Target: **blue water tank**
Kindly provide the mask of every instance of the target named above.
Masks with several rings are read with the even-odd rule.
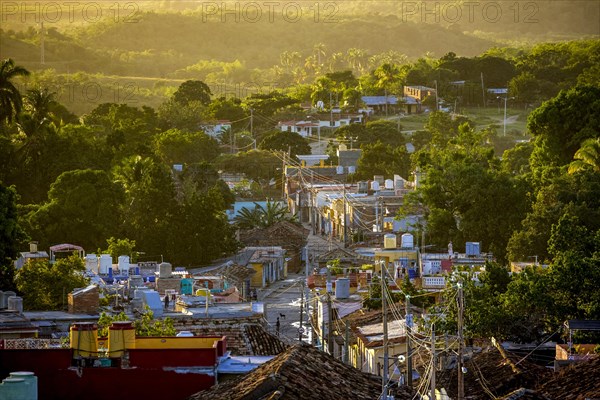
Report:
[[[466,242],[466,254],[467,256],[471,256],[478,257],[480,254],[480,243],[478,242]]]
[[[414,269],[408,269],[408,273],[409,279],[413,279],[417,277],[418,275],[416,270]]]

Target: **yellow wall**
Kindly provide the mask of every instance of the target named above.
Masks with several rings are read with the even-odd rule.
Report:
[[[136,342],[135,349],[158,349],[162,348],[179,349],[189,349],[212,348],[220,338],[185,337],[145,337],[141,338],[136,338]]]
[[[251,287],[258,288],[262,288],[263,286],[263,264],[261,263],[252,263],[250,264],[256,273],[252,275],[251,282]]]
[[[368,361],[365,372],[369,372],[373,374],[378,375],[380,372],[378,368],[378,363],[380,363],[383,369],[383,358],[384,354],[383,347],[378,347],[376,348],[367,348],[366,351],[365,357]],[[405,354],[406,352],[406,344],[402,343],[397,344],[388,344],[388,355],[389,353],[388,361],[389,368],[388,377],[394,370],[394,363],[396,360],[392,358],[392,355]]]

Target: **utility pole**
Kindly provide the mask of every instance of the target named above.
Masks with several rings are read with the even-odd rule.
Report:
[[[438,92],[438,87],[437,80],[435,80],[435,89],[436,107],[436,111],[439,111],[439,107]]]
[[[345,182],[343,185],[343,247],[346,248],[347,246],[347,219],[346,221],[347,216],[346,197],[346,191]]]
[[[387,314],[387,306],[386,291],[387,287],[385,273],[385,261],[380,261],[381,271],[381,287],[382,295],[383,339],[383,347],[384,355],[383,362],[382,385],[383,399],[387,399],[387,394],[388,372],[389,367],[388,352],[388,337]]]
[[[334,126],[333,125],[333,112],[332,99],[332,95],[331,90],[329,94],[330,100],[330,127]]]
[[[432,324],[431,348],[432,365],[431,366],[431,393],[430,400],[435,400],[436,398],[435,392],[436,384],[436,360],[435,337],[435,324]]]
[[[304,301],[304,282],[302,282],[301,298],[300,311],[299,330],[298,329],[299,335],[299,339],[298,339],[301,344],[302,341],[303,331]],[[307,258],[308,256],[308,251],[307,253]]]
[[[378,232],[379,228],[379,203],[376,198],[375,203],[375,228]]]
[[[254,149],[256,150],[257,146],[256,140],[254,138],[253,131],[253,110],[254,109],[250,108],[250,131],[252,139],[253,139],[254,139]]]
[[[282,199],[285,199],[285,176],[286,158],[286,154],[283,150],[282,153]]]
[[[483,108],[485,108],[485,92],[484,81],[483,72],[481,72],[481,84],[482,90],[483,104]]]
[[[385,220],[385,211],[383,199],[382,197],[379,197],[380,204],[381,210],[381,220],[380,231],[383,235],[384,232]]]
[[[331,296],[329,292],[327,294],[328,317],[327,343],[328,353],[332,356],[334,353],[333,349],[332,336],[332,311]]]
[[[405,300],[406,307],[405,314],[406,336],[406,356],[407,366],[406,364],[407,372],[407,378],[406,382],[409,389],[412,388],[412,365],[411,344],[410,337],[412,325],[412,315],[410,311],[411,304],[410,301],[410,295],[406,295]]]
[[[458,316],[457,320],[458,330],[458,344],[457,377],[458,375],[457,398],[459,400],[464,400],[464,385],[463,362],[463,312],[464,304],[462,283],[458,281],[458,294],[457,298],[458,306]]]
[[[343,361],[345,364],[349,364],[349,323],[347,320],[345,323],[345,331],[344,350]]]

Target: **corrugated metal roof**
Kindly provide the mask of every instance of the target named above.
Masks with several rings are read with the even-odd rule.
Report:
[[[600,320],[568,320],[566,323],[567,328],[571,330],[583,330],[600,331]]]

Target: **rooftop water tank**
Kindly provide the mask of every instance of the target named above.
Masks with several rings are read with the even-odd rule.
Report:
[[[397,244],[397,238],[395,234],[385,234],[384,237],[384,248],[387,249],[392,249],[396,248]]]
[[[25,371],[19,371],[15,372],[12,372],[9,374],[9,378],[19,379],[23,379],[25,383],[26,387],[26,393],[25,397],[22,397],[23,399],[36,400],[38,399],[38,385],[37,378],[33,372]]]
[[[98,271],[98,258],[96,254],[87,254],[85,257],[85,266],[87,271],[92,271],[97,273]]]
[[[335,298],[338,299],[345,299],[349,298],[350,294],[350,279],[348,278],[339,278],[336,280],[335,289]]]
[[[130,262],[130,257],[125,255],[122,255],[118,257],[118,267],[120,274],[124,274],[127,275],[129,274]]]
[[[401,240],[401,247],[404,248],[408,248],[412,249],[414,246],[414,239],[413,235],[409,233],[406,233],[402,235]]]
[[[375,191],[379,191],[380,190],[380,186],[379,182],[375,181],[372,181],[371,184],[371,190]]]
[[[70,347],[74,350],[73,354],[76,358],[80,356],[87,357],[96,356],[98,351],[98,326],[92,322],[78,322],[72,324],[70,330]]]
[[[384,176],[382,175],[374,175],[374,180],[376,181],[381,185],[385,184],[384,183]]]
[[[170,278],[172,275],[172,265],[169,263],[164,262],[160,264],[159,265],[159,278]]]
[[[394,189],[394,184],[393,180],[389,179],[386,179],[384,183],[385,187],[385,189],[392,190]]]
[[[351,174],[355,173],[355,168],[356,170],[355,166],[348,166],[348,173]]]
[[[99,274],[103,275],[107,275],[109,267],[112,267],[112,258],[110,254],[103,254],[100,256],[99,263]]]
[[[342,166],[337,166],[336,168],[336,172],[339,176],[340,175],[344,173],[344,167]]]
[[[16,293],[12,291],[5,291],[3,292],[2,293],[2,298],[0,298],[0,308],[2,308],[3,309],[8,307],[8,301],[9,297],[16,296]]]
[[[359,181],[358,184],[358,193],[367,193],[368,189],[368,182],[366,181]]]
[[[8,299],[7,306],[8,304],[8,310],[15,311],[22,313],[23,311],[23,298],[18,296],[9,296]]]
[[[28,388],[27,384],[24,379],[18,378],[14,378],[9,376],[3,380],[0,384],[0,398],[5,399],[28,399],[27,394]]]
[[[467,256],[478,257],[480,254],[480,243],[478,242],[466,242],[466,254]]]

